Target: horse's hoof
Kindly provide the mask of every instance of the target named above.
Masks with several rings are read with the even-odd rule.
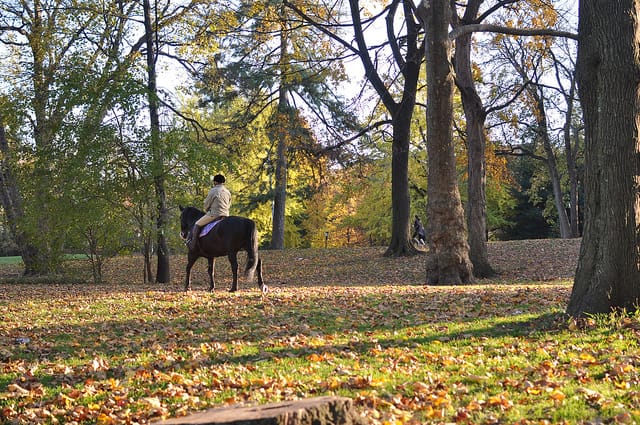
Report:
[[[267,285],[263,285],[261,289],[261,290],[263,294],[267,294],[269,290],[268,286]]]
[[[228,290],[228,292],[236,292],[237,290],[237,288],[230,287]]]

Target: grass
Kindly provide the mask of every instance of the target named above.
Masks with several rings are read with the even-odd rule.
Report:
[[[23,259],[19,256],[6,256],[4,257],[0,257],[0,265],[13,264],[21,264]]]
[[[23,264],[21,256],[0,256],[0,266],[5,265],[21,265]],[[66,254],[65,257],[66,260],[81,260],[87,258],[87,254]]]
[[[350,396],[361,413],[373,424],[463,423],[476,424],[515,423],[633,423],[639,421],[640,318],[633,316],[606,316],[575,324],[563,315],[571,285],[568,279],[545,281],[509,278],[461,287],[428,287],[421,285],[422,259],[381,259],[377,251],[365,250],[347,258],[343,250],[264,252],[270,291],[265,297],[252,286],[235,293],[194,291],[186,294],[180,291],[181,279],[168,286],[133,284],[126,258],[114,263],[109,285],[0,284],[0,419],[10,423],[139,423],[210,407],[236,403],[261,403],[330,394]],[[228,267],[221,261],[219,274],[226,287]],[[202,278],[195,287],[205,288]]]

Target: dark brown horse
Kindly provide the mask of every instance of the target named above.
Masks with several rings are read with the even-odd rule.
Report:
[[[230,216],[218,223],[209,233],[201,237],[194,235],[198,240],[194,249],[188,251],[188,259],[186,268],[185,291],[189,290],[191,285],[190,276],[191,268],[198,258],[203,257],[208,259],[208,272],[210,280],[209,291],[213,291],[215,286],[214,277],[215,258],[226,255],[230,262],[233,275],[233,281],[229,291],[233,292],[237,290],[238,272],[237,252],[244,249],[247,253],[247,262],[245,273],[247,281],[252,281],[256,272],[258,277],[258,286],[263,292],[267,292],[267,287],[264,283],[262,277],[262,263],[258,256],[258,236],[255,222],[247,218],[235,216]],[[185,240],[197,220],[205,214],[196,208],[180,206],[181,214],[181,237]]]

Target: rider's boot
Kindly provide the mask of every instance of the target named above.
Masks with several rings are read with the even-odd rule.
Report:
[[[201,228],[202,227],[196,224],[195,224],[191,232],[190,237],[187,241],[187,246],[189,250],[193,250],[197,246],[197,242]]]

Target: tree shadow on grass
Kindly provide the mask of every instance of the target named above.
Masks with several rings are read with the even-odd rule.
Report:
[[[468,341],[470,345],[485,337],[526,337],[532,334],[557,332],[565,328],[566,320],[562,313],[550,313],[549,309],[558,303],[558,286],[537,287],[533,301],[530,287],[484,287],[457,288],[429,287],[377,288],[363,292],[361,288],[340,288],[318,289],[301,294],[294,290],[276,292],[264,298],[256,291],[242,291],[236,294],[192,294],[151,292],[137,289],[123,294],[124,299],[134,297],[139,306],[136,316],[121,320],[104,318],[112,311],[115,316],[119,303],[108,295],[98,296],[89,289],[77,296],[85,299],[53,301],[50,306],[64,311],[66,302],[71,310],[45,326],[33,326],[25,316],[25,323],[14,327],[0,327],[0,345],[7,348],[0,360],[8,366],[0,377],[0,391],[5,391],[9,383],[25,379],[19,370],[29,371],[25,364],[36,362],[40,364],[35,377],[42,385],[52,388],[62,385],[81,385],[89,379],[121,379],[137,367],[163,371],[190,369],[195,358],[198,368],[226,364],[246,364],[275,358],[304,357],[313,353],[334,352],[369,353],[375,346],[411,349],[417,345]],[[86,323],[69,324],[65,315],[86,317]],[[394,338],[394,331],[401,333],[410,328],[422,330]],[[100,307],[95,314],[90,310],[106,299],[111,303]],[[34,293],[34,299],[46,300],[44,293]],[[237,350],[241,344],[251,345],[250,350]],[[66,362],[74,364],[71,368],[56,368]],[[329,343],[309,344],[312,338]],[[12,372],[12,364],[25,363]],[[19,338],[29,338],[29,343],[19,343]],[[288,343],[297,337],[300,343]]]

